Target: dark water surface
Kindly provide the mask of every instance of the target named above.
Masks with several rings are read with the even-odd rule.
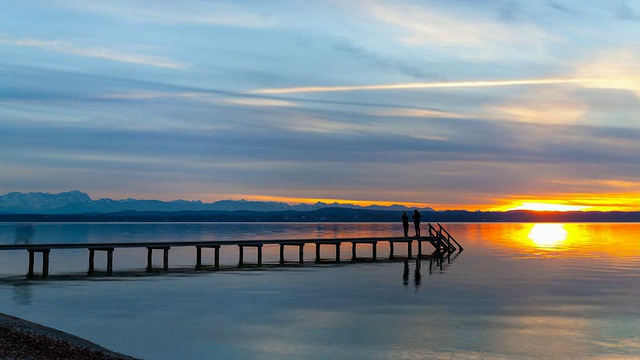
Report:
[[[278,266],[278,246],[264,246],[265,268],[234,269],[238,255],[236,246],[223,247],[221,254],[222,271],[193,271],[196,249],[188,247],[170,250],[170,272],[145,272],[146,249],[115,249],[113,276],[87,277],[87,250],[51,250],[51,279],[26,281],[27,251],[0,251],[0,311],[78,335],[113,350],[147,359],[268,359],[296,358],[317,359],[532,359],[640,359],[640,224],[601,224],[444,224],[466,249],[442,268],[429,269],[429,262],[412,262],[406,275],[403,262],[389,261],[314,265],[314,246],[305,246],[305,266]],[[0,243],[119,242],[277,238],[320,238],[400,235],[402,229],[398,224],[212,224],[0,224]],[[388,243],[379,243],[378,258],[388,257]],[[97,269],[105,269],[105,254],[96,254]],[[351,259],[350,246],[344,244],[341,249],[342,259]],[[286,259],[297,260],[297,248],[287,249]],[[358,249],[358,256],[371,255],[370,245]],[[246,261],[255,261],[255,252],[247,251]],[[397,245],[396,254],[407,254],[404,246]],[[323,255],[331,257],[334,249],[323,249]]]

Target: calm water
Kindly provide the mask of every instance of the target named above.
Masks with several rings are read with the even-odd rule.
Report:
[[[412,260],[406,277],[403,263],[387,261],[313,265],[314,246],[306,246],[307,266],[294,266],[298,250],[292,247],[286,254],[292,265],[277,267],[278,247],[265,246],[264,269],[232,270],[237,260],[237,247],[222,247],[221,262],[228,271],[192,271],[195,255],[194,248],[172,248],[169,261],[174,272],[145,274],[146,249],[115,250],[114,276],[86,278],[87,250],[52,250],[50,280],[23,281],[27,266],[27,251],[0,251],[0,311],[75,334],[117,351],[147,359],[271,359],[294,358],[319,359],[531,359],[621,359],[640,358],[640,224],[446,224],[446,228],[464,245],[466,250],[440,268],[429,269],[429,261],[423,261],[419,269]],[[279,224],[6,224],[0,224],[0,244],[18,243],[208,240],[267,238],[386,236],[401,234],[399,224]],[[97,269],[105,269],[105,254],[96,254]],[[388,256],[388,244],[380,243],[378,257]],[[350,259],[350,246],[342,245],[342,259]],[[369,245],[358,249],[358,256],[370,255]],[[255,252],[247,251],[246,262],[255,261]],[[331,257],[334,249],[327,247],[322,256]],[[397,246],[396,254],[407,253],[403,246]]]

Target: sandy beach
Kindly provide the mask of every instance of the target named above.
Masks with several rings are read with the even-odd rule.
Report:
[[[136,359],[106,349],[91,342],[55,329],[47,327],[5,314],[0,314],[0,359],[27,359],[31,360],[40,359],[104,359],[113,360]]]

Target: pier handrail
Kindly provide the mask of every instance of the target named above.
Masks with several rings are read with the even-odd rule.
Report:
[[[451,245],[451,244],[443,234],[430,223],[428,223],[429,231],[430,236],[433,238],[437,239],[437,240],[444,249],[447,252],[451,252],[456,250],[456,248]]]
[[[437,224],[441,231],[445,233],[450,241],[452,241],[458,246],[459,250],[459,251],[463,251],[464,249],[450,234],[440,223],[437,223]]]

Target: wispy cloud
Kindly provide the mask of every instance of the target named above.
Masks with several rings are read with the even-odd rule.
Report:
[[[236,2],[226,3],[221,1],[211,2],[198,2],[196,6],[188,6],[188,1],[174,2],[154,1],[152,7],[147,1],[131,0],[121,1],[117,0],[107,1],[65,1],[58,1],[58,5],[71,7],[75,10],[79,9],[84,11],[115,16],[133,22],[147,22],[169,24],[185,24],[218,25],[254,28],[266,28],[274,26],[275,21],[268,16],[238,6]]]
[[[102,99],[129,100],[145,100],[167,98],[200,98],[206,94],[195,92],[180,92],[182,93],[174,92],[148,91],[134,91],[134,92],[107,94],[96,97]]]
[[[578,122],[588,111],[588,105],[571,94],[569,90],[563,89],[546,89],[546,91],[527,91],[522,95],[515,98],[500,102],[487,106],[488,117],[511,121],[548,124],[570,124]]]
[[[249,91],[249,93],[256,94],[276,94],[299,93],[333,92],[350,91],[398,90],[427,89],[446,88],[465,88],[488,87],[520,86],[525,85],[543,85],[566,84],[579,84],[587,81],[583,79],[567,78],[550,78],[548,79],[532,79],[510,80],[493,80],[471,81],[445,82],[431,82],[390,84],[368,85],[342,86],[318,86],[304,87],[272,88],[258,89]]]
[[[271,99],[247,98],[229,98],[222,101],[225,103],[236,105],[251,106],[279,107],[294,107],[298,105],[293,102],[281,100]]]
[[[293,107],[298,106],[295,102],[286,100],[252,97],[229,97],[220,99],[218,95],[205,92],[174,92],[152,91],[137,91],[133,92],[108,94],[97,96],[98,99],[127,100],[143,100],[166,99],[183,99],[203,102],[207,103],[226,104],[244,106],[267,107]]]
[[[36,48],[51,51],[79,56],[97,58],[111,61],[136,64],[157,67],[175,69],[184,69],[185,65],[177,63],[165,58],[153,56],[138,54],[119,52],[112,49],[104,48],[81,47],[66,41],[31,39],[28,38],[20,39],[11,38],[0,36],[0,45],[5,45]]]
[[[496,22],[491,13],[487,13],[483,15],[481,11],[473,11],[474,17],[466,17],[465,12],[460,10],[456,12],[446,11],[432,3],[426,3],[419,5],[400,4],[396,2],[374,1],[364,1],[358,3],[361,8],[375,19],[387,25],[391,26],[401,42],[411,45],[440,45],[473,48],[486,52],[491,48],[502,45],[528,43],[530,47],[542,43],[549,37],[543,31],[530,25]]]
[[[444,111],[435,110],[419,109],[383,109],[371,112],[371,114],[376,116],[391,117],[430,118],[463,118],[464,116],[460,114]]]
[[[578,65],[577,75],[590,78],[584,82],[585,86],[591,88],[611,89],[626,90],[634,92],[640,97],[640,68],[638,65],[640,61],[640,53],[638,49],[630,48],[620,48],[616,49],[608,49],[595,56],[593,60]]]

